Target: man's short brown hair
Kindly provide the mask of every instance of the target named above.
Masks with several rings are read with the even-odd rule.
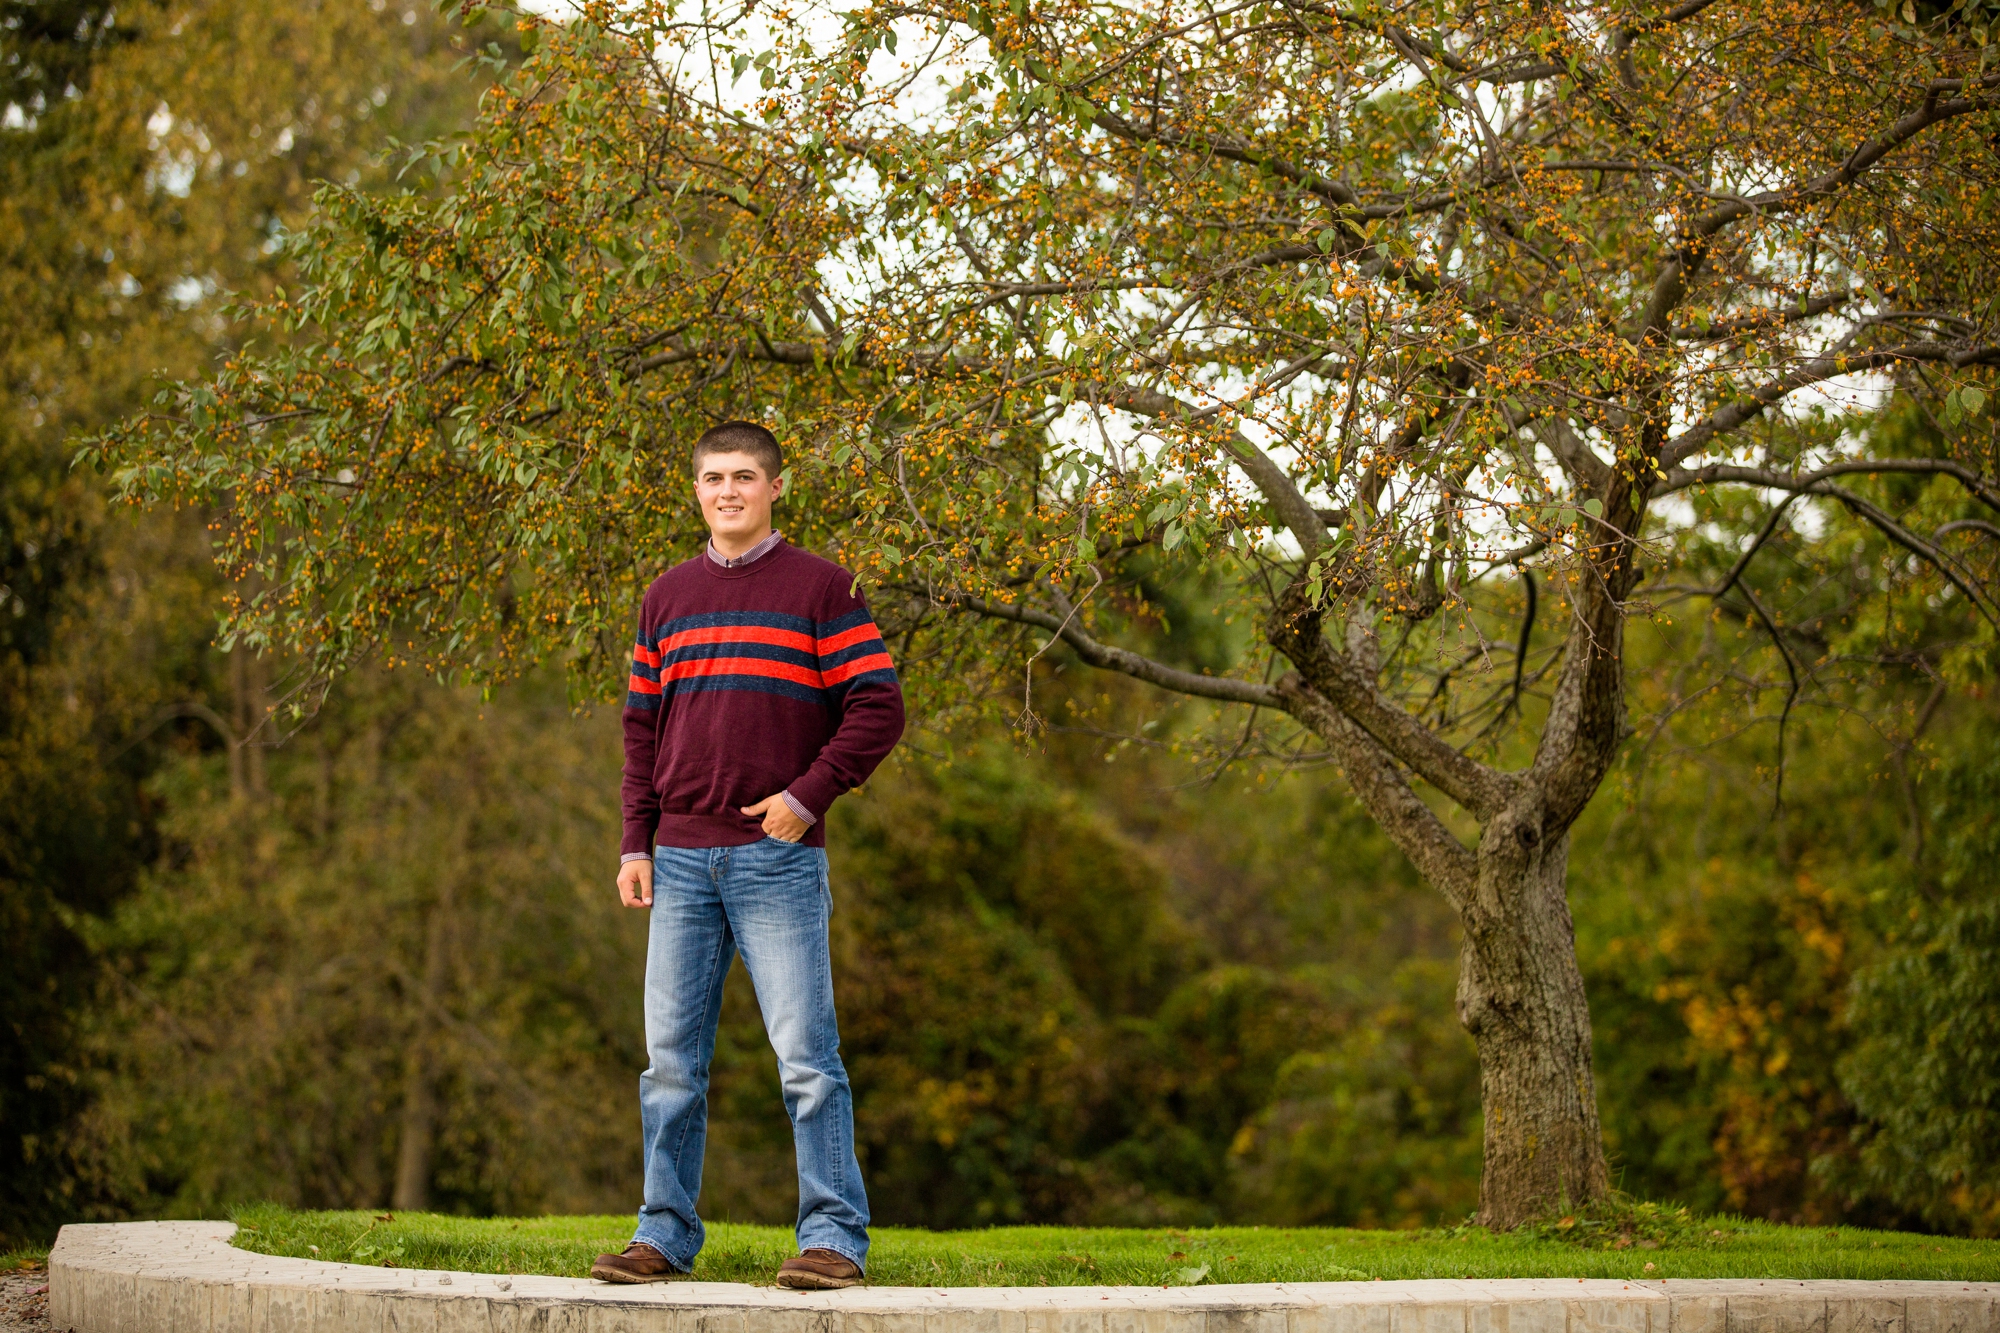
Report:
[[[760,424],[733,419],[705,431],[694,444],[691,464],[698,474],[702,459],[708,455],[722,453],[742,453],[751,456],[765,472],[767,479],[776,480],[785,469],[782,449],[774,434]]]

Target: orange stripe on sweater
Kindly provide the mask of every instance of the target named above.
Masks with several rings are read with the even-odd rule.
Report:
[[[717,675],[742,675],[763,676],[787,680],[815,688],[823,687],[821,672],[785,663],[753,658],[714,658],[691,660],[675,664],[663,673],[663,682]]]
[[[799,632],[759,626],[742,625],[699,628],[676,633],[661,642],[660,651],[664,654],[687,645],[727,643],[755,643],[786,647],[809,653],[815,651],[815,640],[810,636]]]
[[[823,673],[825,684],[829,686],[841,683],[857,675],[876,670],[893,670],[893,664],[888,654],[884,652],[867,656],[830,668]]]
[[[873,639],[879,640],[879,631],[873,623],[865,623],[831,636],[817,639],[817,651],[822,654],[829,654],[850,646]]]

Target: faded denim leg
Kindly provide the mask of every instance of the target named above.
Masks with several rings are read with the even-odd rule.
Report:
[[[727,849],[658,848],[654,855],[654,901],[651,909],[644,997],[644,1019],[649,1065],[640,1078],[644,1185],[634,1240],[649,1244],[682,1270],[690,1269],[704,1242],[704,1227],[697,1213],[705,1146],[709,1076],[726,975],[737,950],[720,888]]]
[[[731,931],[751,977],[778,1065],[787,1111],[793,1123],[800,1192],[797,1233],[800,1249],[827,1248],[866,1268],[869,1210],[855,1150],[852,1094],[839,1050],[829,950],[831,902],[825,850],[768,838],[755,844],[721,850],[729,857],[720,886]]]

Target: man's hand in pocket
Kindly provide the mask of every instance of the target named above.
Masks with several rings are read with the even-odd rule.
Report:
[[[779,792],[751,806],[742,808],[742,814],[761,818],[763,831],[766,835],[788,843],[796,843],[804,836],[810,826],[793,812],[783,795]]]

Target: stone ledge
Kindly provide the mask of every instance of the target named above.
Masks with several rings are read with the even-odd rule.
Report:
[[[49,1259],[52,1326],[81,1333],[627,1333],[2000,1333],[2000,1284],[1842,1281],[1655,1281],[1546,1279],[1218,1285],[1197,1287],[926,1288],[889,1287],[810,1293],[723,1283],[677,1283],[623,1288],[576,1279],[391,1269],[258,1255],[229,1246],[232,1223],[158,1222],[66,1226]]]

